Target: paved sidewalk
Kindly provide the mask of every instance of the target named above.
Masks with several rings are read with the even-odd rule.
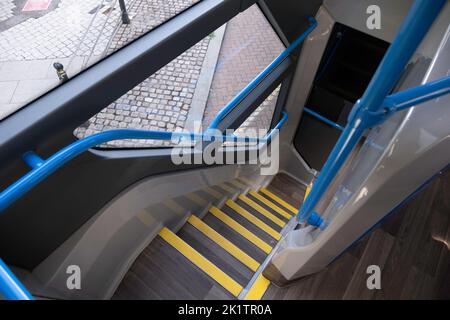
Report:
[[[203,127],[206,128],[219,111],[242,89],[252,80],[284,50],[284,46],[265,18],[263,14],[257,6],[253,6],[233,19],[227,24],[227,28],[219,58],[203,120]],[[268,129],[270,125],[275,104],[278,93],[277,89],[251,116],[241,127],[241,133],[243,128],[254,129]]]
[[[62,63],[70,77],[148,31],[199,1],[200,0],[127,0],[126,4],[132,21],[130,25],[122,25],[120,17],[120,11],[117,0],[51,0],[48,9],[25,12],[24,8],[29,0],[1,0],[0,9],[0,88],[3,93],[0,98],[0,120],[17,109],[56,86],[60,83],[52,65],[55,61]]]
[[[48,9],[34,12],[23,12],[23,7],[28,0],[2,0],[0,7],[0,103],[0,119],[59,84],[53,65],[56,61],[62,63],[70,77],[106,55],[110,54],[194,4],[200,0],[130,0],[126,1],[131,24],[122,24],[117,0],[51,0]],[[120,128],[133,128],[170,131],[186,129],[190,131],[201,129],[193,126],[194,121],[203,122],[204,128],[223,106],[279,54],[283,47],[261,12],[254,6],[238,16],[221,28],[198,43],[103,110],[75,131],[75,135],[80,138],[106,130]],[[244,123],[243,128],[266,128],[270,123],[277,95],[277,91]],[[108,142],[108,147],[148,147],[165,145],[169,142],[133,140]]]
[[[198,43],[113,103],[89,120],[86,124],[75,131],[76,136],[80,138],[102,131],[119,128],[130,128],[147,130],[170,131],[180,131],[188,127],[191,131],[192,123],[199,115],[201,120],[207,97],[207,91],[202,93],[202,88],[210,86],[223,36],[220,32],[216,31]],[[135,0],[129,10],[132,21],[131,25],[120,25],[114,35],[107,51],[111,52],[122,47],[131,40],[143,34],[146,30],[159,24],[187,7],[188,1],[191,5],[197,1],[187,0],[169,1],[153,0]],[[150,147],[170,145],[170,142],[146,140],[122,140],[107,143],[104,147],[127,148]]]

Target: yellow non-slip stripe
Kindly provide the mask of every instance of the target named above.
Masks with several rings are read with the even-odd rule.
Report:
[[[270,284],[270,280],[266,279],[261,273],[257,278],[255,282],[247,294],[244,299],[247,300],[260,300],[263,296],[267,290]]]
[[[249,221],[268,234],[274,238],[274,239],[279,240],[281,239],[281,235],[275,230],[259,219],[237,204],[233,201],[231,200],[227,200],[226,205],[233,209],[235,211]]]
[[[304,201],[305,201],[309,194],[312,188],[312,185],[308,185],[310,186],[307,186],[304,197]]]
[[[217,208],[215,207],[210,208],[210,213],[214,215],[218,219],[220,220],[235,231],[252,243],[263,251],[268,254],[271,252],[272,248],[270,245],[265,242],[248,230],[233,219]]]
[[[159,234],[164,240],[176,249],[188,259],[195,265],[212,278],[232,294],[237,297],[243,288],[242,286],[226,274],[198,252],[190,246],[175,234],[168,229],[163,227]]]
[[[298,208],[296,208],[285,201],[276,195],[265,188],[261,188],[260,191],[261,192],[272,199],[277,202],[296,215],[298,212]]]
[[[193,215],[188,219],[189,223],[221,247],[231,255],[250,269],[255,272],[260,265],[259,263],[236,246],[213,229],[197,217]]]
[[[289,219],[293,216],[292,215],[270,201],[264,197],[257,193],[253,191],[250,191],[249,194],[263,203],[282,216],[287,219]]]
[[[252,200],[247,197],[243,195],[240,195],[239,198],[241,200],[250,206],[276,224],[281,227],[284,227],[286,223],[282,220],[274,215],[264,208]]]

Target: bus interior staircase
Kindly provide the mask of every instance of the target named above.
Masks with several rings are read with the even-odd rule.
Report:
[[[190,215],[182,228],[175,233],[164,226],[156,238],[149,244],[135,261],[125,276],[112,298],[119,299],[261,299],[271,283],[261,274],[270,260],[271,254],[284,234],[296,225],[295,215],[307,188],[285,174],[278,174],[269,185],[258,190],[251,190],[223,201],[221,206],[210,206],[204,216],[199,216],[194,213]]]

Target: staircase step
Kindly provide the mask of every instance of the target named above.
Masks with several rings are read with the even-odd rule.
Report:
[[[189,223],[198,230],[217,244],[231,255],[236,259],[253,271],[256,271],[260,265],[256,260],[251,257],[235,245],[201,220],[195,216],[193,214],[188,220]]]
[[[226,235],[227,239],[255,260],[260,264],[264,261],[267,254],[235,230],[213,215],[214,214],[209,213],[202,219],[205,223],[217,232],[221,234]]]
[[[290,211],[283,208],[272,201],[268,199],[261,194],[258,193],[254,191],[250,191],[248,197],[253,200],[268,210],[276,213],[278,217],[280,217],[283,221],[289,220],[293,217],[293,213]]]
[[[236,297],[237,297],[243,288],[241,285],[220,269],[212,263],[202,255],[179,237],[167,228],[163,228],[158,235],[161,237],[181,253],[195,265],[218,283]]]
[[[275,246],[277,240],[269,234],[237,212],[233,209],[227,205],[224,205],[220,210],[228,217],[237,222],[240,226],[244,228],[263,241],[271,247]],[[272,250],[266,252],[267,254]]]
[[[186,224],[176,235],[188,244],[199,253],[217,267],[224,272],[241,285],[243,286],[247,285],[253,274],[253,272],[221,247],[190,224]]]
[[[272,251],[272,246],[262,239],[261,239],[260,235],[256,235],[256,234],[245,227],[235,219],[239,214],[235,214],[235,217],[231,217],[229,213],[221,210],[215,207],[211,207],[209,212],[224,223],[237,232],[242,236],[259,248],[268,254]],[[256,229],[256,226],[253,227]]]
[[[240,195],[238,198],[243,202],[268,219],[277,225],[278,227],[283,228],[286,224],[286,222],[277,216],[276,216],[260,205],[248,197],[244,195]]]
[[[293,214],[297,214],[299,209],[295,206],[291,204],[294,201],[287,201],[286,196],[282,197],[280,192],[278,192],[272,188],[270,190],[267,188],[261,188],[259,192],[268,198],[269,198],[281,205],[288,210]]]
[[[252,191],[247,195],[240,195],[236,201],[228,200],[222,208],[212,207],[202,220],[192,214],[177,235],[165,227],[159,234],[143,251],[133,264],[114,295],[113,299],[232,299],[242,295],[244,288],[249,289],[244,298],[250,300],[261,299],[271,283],[260,272],[260,267],[281,237],[280,231],[297,212],[296,202],[288,196],[292,192],[304,194],[304,188],[298,186],[287,188],[288,194],[270,186],[257,191]],[[192,203],[206,208],[208,204],[221,198],[221,187],[199,191],[184,198],[191,207]],[[185,211],[182,205],[178,203],[179,199],[172,199],[164,204],[168,209],[181,214]],[[278,186],[292,178],[282,177],[277,180]],[[233,186],[241,188],[240,182],[234,182]],[[249,283],[255,277],[257,281]]]
[[[157,236],[135,261],[113,296],[114,299],[204,299],[210,295],[213,290],[222,292],[221,296],[226,295],[231,299],[235,297],[217,283],[193,264],[177,250],[159,236]]]
[[[227,200],[226,205],[232,209],[250,222],[252,223],[263,231],[268,234],[276,240],[280,240],[282,236],[278,232],[268,225],[237,204],[237,203],[231,200]]]

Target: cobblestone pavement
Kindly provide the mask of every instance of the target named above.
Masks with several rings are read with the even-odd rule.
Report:
[[[87,125],[76,130],[76,137],[82,137],[106,130],[118,128],[128,128],[152,130],[173,131],[184,129],[185,124],[199,77],[202,70],[202,64],[208,48],[209,37],[197,44],[123,96],[91,119]],[[122,140],[109,142],[105,147],[147,147],[167,145],[171,142],[144,140]]]
[[[12,17],[13,17],[13,10],[15,7],[15,6],[12,0],[2,0],[0,3],[0,22],[4,21]]]
[[[112,32],[119,13],[117,9],[103,13],[96,11],[102,1],[96,0],[61,0],[55,9],[36,19],[31,17],[3,31],[0,35],[0,61],[35,60],[70,57],[75,55],[88,57],[95,43],[98,48],[104,48]],[[96,41],[101,32],[101,39]],[[18,14],[22,14],[19,9],[17,8]],[[89,33],[85,34],[89,27]],[[110,23],[105,24],[108,19]]]
[[[126,2],[131,20],[131,25],[120,24],[120,12],[115,6],[118,0],[53,0],[53,10],[16,23],[7,15],[15,12],[11,5],[25,0],[3,0],[0,17],[4,17],[7,27],[0,22],[0,90],[7,93],[0,97],[0,120],[2,116],[2,107],[17,108],[29,101],[34,96],[58,84],[52,64],[56,59],[66,66],[69,76],[78,72],[89,64],[118,49],[200,0],[130,0]],[[75,135],[80,138],[101,131],[119,128],[133,128],[171,131],[184,129],[198,92],[205,91],[201,118],[206,104],[203,125],[207,124],[228,101],[282,51],[282,45],[257,7],[253,7],[228,23],[224,38],[215,39],[215,33],[204,39],[103,110],[75,131]],[[242,127],[261,128],[269,126],[277,96],[276,90],[252,115]],[[107,147],[148,147],[169,144],[159,141],[128,140],[107,143]],[[204,81],[205,73],[216,71],[209,81]],[[218,56],[210,55],[214,41]]]
[[[0,87],[5,94],[0,97],[0,119],[59,84],[55,71],[52,66],[53,62],[59,61],[64,65],[69,77],[74,75],[91,64],[97,61],[105,55],[112,52],[199,1],[200,0],[128,0],[126,3],[131,20],[131,24],[124,26],[121,22],[118,0],[52,0],[49,9],[33,12],[23,12],[22,9],[27,0],[1,0],[0,9]]]
[[[203,128],[207,127],[218,112],[243,88],[252,80],[284,50],[284,46],[257,6],[253,6],[236,17],[228,23],[220,54],[205,111],[203,122]],[[239,131],[241,134],[245,128],[252,129],[269,129],[278,92],[277,89],[249,118],[241,127]]]
[[[100,55],[106,50],[113,33],[118,27],[116,40],[109,47],[111,52],[142,35],[200,0],[131,0],[125,1],[132,21],[131,25],[121,25],[120,20],[120,11],[117,0],[59,0],[58,6],[53,10],[36,19],[30,18],[3,31],[0,35],[0,61],[33,60],[79,56]],[[2,0],[0,7],[0,21],[5,20],[12,17],[12,11],[15,7],[13,0]]]
[[[201,41],[137,86],[89,120],[86,124],[75,131],[75,135],[80,138],[106,130],[121,128],[167,131],[180,131],[184,129],[193,98],[208,49],[211,37],[207,37]],[[136,0],[130,8],[132,24],[120,26],[112,39],[109,51],[113,51],[117,49],[146,32],[150,28],[154,27],[185,8],[188,1],[192,5],[195,1],[190,0],[174,1],[159,0],[155,1],[141,0]],[[169,142],[146,140],[121,140],[108,143],[102,147],[128,148],[151,147],[169,145]]]

